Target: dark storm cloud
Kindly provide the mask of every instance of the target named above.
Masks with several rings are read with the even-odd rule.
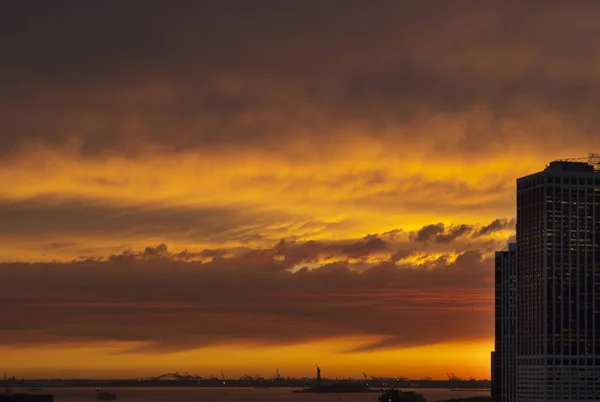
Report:
[[[435,224],[427,225],[415,233],[411,233],[410,238],[415,241],[420,242],[428,242],[433,240],[440,234],[444,233],[445,228],[442,222]]]
[[[381,251],[386,251],[388,248],[388,243],[384,240],[380,238],[375,235],[367,235],[363,240],[355,242],[346,246],[342,248],[342,252],[347,255],[351,257],[362,257],[367,256],[373,253]]]
[[[481,228],[477,231],[477,235],[481,236],[482,235],[488,235],[492,233],[500,230],[509,229],[515,229],[516,219],[513,218],[509,220],[505,218],[500,218],[495,220],[488,225]]]
[[[453,226],[449,228],[447,234],[439,234],[435,237],[435,241],[439,243],[445,243],[450,242],[458,238],[467,234],[471,233],[473,229],[472,225],[461,224],[457,226]]]
[[[510,229],[514,229],[516,220],[514,219],[499,218],[486,225],[482,226],[465,224],[451,225],[447,227],[442,222],[435,224],[426,225],[417,231],[411,232],[409,235],[410,240],[415,242],[428,243],[432,242],[439,243],[450,243],[462,237],[469,239],[476,239],[483,236],[487,236],[499,231]]]
[[[56,344],[83,341],[140,341],[149,343],[140,352],[174,351],[234,342],[261,344],[285,344],[345,335],[380,335],[393,337],[395,346],[425,344],[449,340],[485,337],[491,334],[492,318],[490,314],[493,274],[490,262],[474,251],[464,252],[453,264],[439,261],[422,268],[410,267],[400,269],[387,262],[359,272],[346,263],[323,265],[316,269],[291,272],[277,258],[263,258],[273,250],[263,250],[266,254],[250,253],[233,258],[218,258],[209,263],[185,262],[160,245],[138,254],[126,253],[101,261],[91,259],[61,264],[0,264],[4,290],[0,296],[0,343],[7,345]],[[440,322],[453,323],[440,331]]]
[[[21,140],[41,140],[56,144],[76,134],[84,138],[84,152],[93,153],[108,150],[124,152],[138,151],[140,143],[154,142],[169,150],[242,144],[293,150],[281,145],[306,134],[321,142],[333,140],[333,131],[349,122],[360,124],[366,136],[376,136],[388,125],[427,121],[442,116],[458,119],[464,134],[456,143],[466,153],[501,150],[507,140],[546,137],[549,133],[540,126],[539,114],[555,116],[554,130],[568,130],[572,136],[592,142],[599,122],[596,111],[600,103],[599,53],[594,39],[599,33],[600,6],[594,2],[569,2],[549,1],[544,3],[460,1],[456,2],[379,1],[367,4],[359,0],[278,2],[274,1],[131,1],[86,2],[62,1],[4,1],[0,15],[2,92],[0,96],[1,148],[6,153]],[[382,141],[397,142],[416,141],[410,130],[393,137],[381,137]]]
[[[317,264],[324,259],[343,259],[352,258],[359,259],[377,255],[383,255],[384,257],[390,254],[392,247],[399,247],[385,240],[378,235],[368,235],[361,239],[306,241],[282,240],[273,247],[269,249],[259,250],[246,250],[242,249],[237,252],[234,250],[229,251],[225,250],[219,256],[236,254],[241,261],[249,258],[254,260],[259,257],[264,261],[277,260],[283,268],[288,269],[295,267],[302,264]],[[204,251],[198,255],[206,255]]]

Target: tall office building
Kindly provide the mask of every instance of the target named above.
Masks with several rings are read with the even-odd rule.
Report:
[[[510,243],[507,251],[499,251],[495,253],[495,350],[492,356],[492,398],[494,402],[514,402],[516,397],[515,379],[516,371],[516,339],[515,335],[516,325],[516,244]]]
[[[520,402],[539,401],[583,401],[600,400],[600,171],[600,155],[591,154],[587,160],[568,160],[552,162],[542,171],[517,180],[517,328],[516,400]]]

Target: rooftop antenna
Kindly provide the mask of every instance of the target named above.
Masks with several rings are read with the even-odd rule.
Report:
[[[560,159],[556,161],[569,162],[581,162],[586,163],[589,165],[593,166],[596,171],[600,171],[600,153],[593,153],[589,152],[587,157],[573,158]]]
[[[600,153],[588,153],[588,164],[594,166],[595,170],[600,170]]]

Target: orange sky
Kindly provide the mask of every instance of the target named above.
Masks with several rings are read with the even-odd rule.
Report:
[[[318,363],[326,376],[394,375],[445,378],[447,371],[462,377],[489,378],[489,353],[493,346],[493,251],[504,247],[515,231],[515,178],[542,169],[550,159],[584,156],[599,149],[600,58],[595,41],[600,6],[549,1],[546,8],[518,3],[451,5],[382,1],[367,7],[363,1],[234,4],[143,1],[124,0],[119,6],[73,2],[15,4],[0,15],[1,47],[8,50],[0,62],[0,73],[7,78],[0,97],[0,347],[4,370],[16,376],[109,377],[149,376],[174,371],[237,377],[245,374],[310,376]]]

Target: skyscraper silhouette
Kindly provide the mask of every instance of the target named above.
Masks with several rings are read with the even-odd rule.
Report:
[[[492,360],[492,396],[494,401],[514,402],[516,394],[515,382],[516,356],[516,251],[516,244],[510,243],[507,251],[499,251],[495,253],[495,350]]]
[[[516,289],[516,330],[515,335],[516,359],[515,370],[516,374],[515,393],[517,402],[544,401],[581,401],[600,400],[600,156],[595,153],[584,159],[551,162],[543,171],[517,179]],[[500,373],[494,372],[496,390],[510,388]],[[508,352],[496,349],[494,360],[502,364]],[[501,392],[497,400],[510,400],[512,394]],[[502,309],[502,303],[495,308]]]

